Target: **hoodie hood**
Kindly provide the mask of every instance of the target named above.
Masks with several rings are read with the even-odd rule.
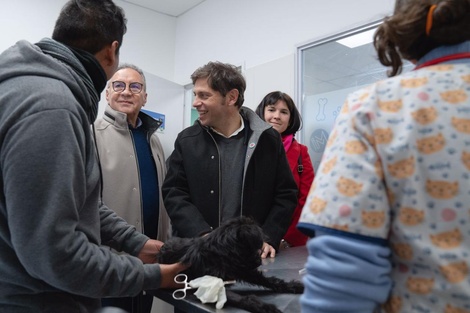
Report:
[[[64,45],[51,39],[46,38],[34,45],[26,41],[20,41],[16,44],[3,52],[0,58],[0,83],[15,78],[24,76],[33,77],[41,77],[58,80],[65,84],[70,90],[87,115],[91,124],[96,118],[99,99],[99,94],[96,90],[92,81],[85,68],[72,51]]]

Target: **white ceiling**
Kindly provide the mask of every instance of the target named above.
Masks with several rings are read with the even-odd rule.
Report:
[[[141,7],[147,8],[157,12],[171,16],[176,17],[188,11],[206,0],[122,0],[122,1],[140,6]]]

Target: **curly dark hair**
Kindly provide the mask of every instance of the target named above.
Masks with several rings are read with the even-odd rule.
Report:
[[[418,60],[430,51],[440,46],[457,44],[470,39],[470,0],[396,0],[394,15],[385,18],[383,22],[378,28],[374,35],[374,45],[377,52],[379,61],[385,66],[392,66],[387,76],[394,76],[400,74],[402,70],[402,59],[411,60]],[[426,32],[426,24],[428,13],[432,5],[437,5],[432,13],[432,27],[428,35]]]
[[[119,44],[116,54],[118,54],[120,46],[122,45],[123,37],[127,29],[126,25],[127,21],[123,9],[115,4],[110,0],[69,0],[62,9],[55,25],[52,37],[55,40],[71,47],[80,49],[88,52],[94,54],[116,40]]]
[[[210,88],[224,96],[230,91],[234,89],[238,90],[239,94],[236,105],[239,108],[244,104],[244,94],[246,87],[246,82],[242,74],[236,66],[230,64],[219,62],[210,62],[205,65],[197,69],[191,76],[193,84],[200,78],[207,78],[207,81]]]

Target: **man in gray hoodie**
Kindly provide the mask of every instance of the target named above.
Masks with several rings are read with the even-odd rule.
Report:
[[[181,264],[165,265],[153,264],[158,248],[155,242],[136,230],[104,205],[100,199],[101,183],[99,166],[90,126],[96,118],[99,96],[107,81],[114,73],[119,62],[119,51],[126,28],[125,13],[110,0],[73,0],[65,4],[55,25],[52,39],[46,38],[35,44],[21,41],[0,54],[0,312],[93,312],[99,308],[101,297],[134,296],[142,290],[173,287],[175,275],[184,268]],[[99,245],[106,244],[119,251],[125,251],[130,255],[118,255]]]

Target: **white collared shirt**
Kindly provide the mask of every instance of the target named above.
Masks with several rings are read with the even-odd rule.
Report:
[[[235,136],[241,132],[244,128],[244,123],[243,118],[239,114],[241,122],[241,126],[230,135],[229,136],[225,136],[225,135],[219,132],[215,129],[212,127],[211,126],[212,131],[213,131],[218,134],[226,138],[229,138]]]

